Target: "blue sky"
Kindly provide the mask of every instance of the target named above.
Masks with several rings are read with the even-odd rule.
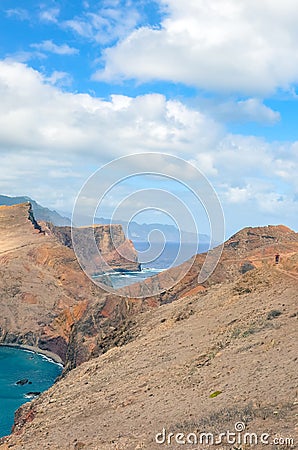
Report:
[[[46,206],[69,212],[82,185],[92,172],[113,159],[133,153],[146,152],[167,153],[190,161],[208,178],[220,198],[224,211],[228,235],[245,226],[283,223],[296,229],[298,193],[297,171],[298,161],[297,93],[298,73],[298,12],[295,0],[270,0],[242,2],[238,0],[189,0],[129,1],[108,0],[99,2],[77,1],[26,1],[2,0],[0,7],[0,148],[1,160],[0,175],[1,193],[9,195],[29,195]],[[195,221],[200,222],[199,208],[193,203]],[[148,180],[138,177],[138,187],[144,189]],[[112,206],[102,213],[108,215],[113,213]],[[152,223],[162,216],[152,214]],[[118,194],[110,204],[117,204]],[[156,187],[166,186],[164,181]]]

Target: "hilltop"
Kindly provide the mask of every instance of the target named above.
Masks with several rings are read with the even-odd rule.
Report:
[[[29,197],[25,196],[19,196],[13,197],[2,195],[0,195],[0,206],[12,206],[17,204],[21,204],[29,202],[32,206],[33,213],[37,221],[51,222],[55,225],[60,226],[67,226],[71,224],[70,218],[62,216],[56,211],[42,206],[37,202]]]

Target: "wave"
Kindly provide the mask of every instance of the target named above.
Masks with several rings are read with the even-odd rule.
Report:
[[[36,352],[38,355],[42,357],[42,359],[46,361],[54,364],[59,366],[63,368],[63,364],[56,361],[52,358],[45,355],[41,353]]]

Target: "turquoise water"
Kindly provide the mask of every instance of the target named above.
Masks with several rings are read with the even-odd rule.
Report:
[[[30,398],[26,398],[26,394],[30,392],[42,392],[52,386],[56,378],[61,374],[62,367],[42,355],[16,348],[6,347],[0,346],[0,437],[10,434],[14,419],[14,412],[24,403],[30,401]],[[31,384],[27,383],[24,385],[16,385],[17,381],[28,379]]]
[[[102,275],[94,276],[94,278],[100,280],[101,277],[108,277],[110,282],[115,290],[132,284],[144,281],[147,278],[156,275],[162,271],[159,269],[146,269],[146,268],[136,272],[132,271],[123,272],[119,271],[114,271],[110,274],[106,274]]]
[[[209,247],[209,244],[201,244],[198,248],[196,244],[184,244],[180,246],[180,242],[169,242],[164,245],[160,243],[139,242],[135,241],[134,245],[138,253],[138,260],[141,264],[142,270],[137,272],[133,271],[124,272],[115,270],[115,271],[101,275],[94,276],[94,278],[105,283],[104,279],[108,278],[113,288],[117,289],[136,283],[140,282],[161,272],[166,269],[179,265],[193,257],[196,253],[208,251]]]

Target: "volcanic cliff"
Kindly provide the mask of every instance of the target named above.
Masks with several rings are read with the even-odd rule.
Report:
[[[72,228],[67,226],[59,227],[55,226],[50,223],[46,223],[46,228],[57,237],[62,244],[73,250],[73,237],[77,244],[76,251],[82,258],[85,267],[90,275],[94,275],[114,270],[127,271],[139,271],[141,267],[138,261],[138,256],[132,242],[126,238],[121,225],[117,224],[103,225],[96,224],[89,227]],[[93,241],[96,244],[92,246]]]
[[[91,282],[82,271],[72,250],[62,243],[53,232],[37,223],[33,215],[30,203],[0,207],[0,303],[1,307],[0,326],[0,342],[5,344],[26,345],[49,351],[58,356],[64,362],[69,351],[68,346],[74,324],[81,318],[86,308],[95,302],[99,305],[104,304],[103,297],[105,292]],[[130,242],[126,241],[122,230],[117,228],[119,244],[122,248],[126,246],[133,258],[136,254]],[[125,269],[125,259],[117,260],[117,252],[114,248],[112,263],[116,266]],[[99,241],[101,231],[104,243],[108,240],[108,230],[99,228],[96,233]],[[129,268],[132,263],[128,261]],[[135,266],[139,266],[136,260]]]

